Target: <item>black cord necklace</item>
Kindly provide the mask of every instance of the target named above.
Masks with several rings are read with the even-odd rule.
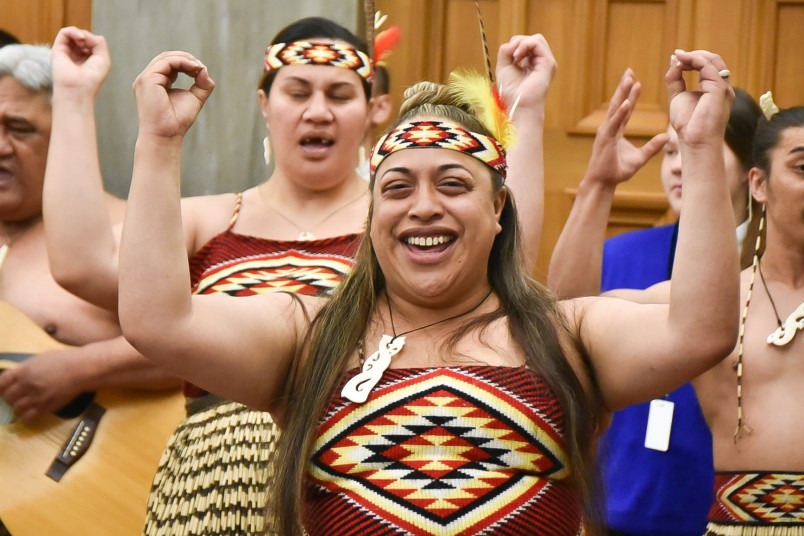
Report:
[[[766,294],[769,299],[771,305],[775,315],[778,327],[781,328],[783,323],[779,314],[775,303],[770,293],[763,274],[761,262],[761,257],[758,263],[758,271]]]
[[[356,403],[362,403],[366,401],[371,390],[379,381],[391,362],[392,357],[401,351],[405,343],[405,335],[456,319],[470,314],[478,309],[493,294],[491,290],[481,301],[469,309],[453,316],[399,333],[396,332],[390,300],[387,291],[385,296],[393,335],[382,334],[377,350],[363,361],[362,340],[358,346],[358,354],[361,360],[362,370],[348,381],[342,389],[341,394],[344,398]]]
[[[797,309],[792,312],[784,322],[779,314],[775,303],[770,293],[766,283],[760,262],[758,262],[758,269],[763,286],[771,304],[777,323],[778,328],[767,337],[766,342],[771,345],[780,346],[784,346],[793,340],[799,330],[804,330],[804,301],[799,305]]]
[[[390,299],[387,293],[385,294],[393,336],[391,340],[392,342],[398,338],[411,333],[418,331],[462,317],[470,314],[475,311],[488,300],[492,293],[491,290],[482,300],[470,309],[442,320],[441,320],[397,334],[395,328],[393,314]]]

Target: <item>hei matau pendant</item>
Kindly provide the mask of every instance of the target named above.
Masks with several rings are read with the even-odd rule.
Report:
[[[790,314],[782,325],[777,328],[773,333],[768,336],[767,343],[778,346],[783,346],[790,342],[795,336],[799,330],[804,330],[804,302],[802,302],[795,311]]]
[[[379,381],[391,362],[392,357],[398,353],[405,345],[405,337],[394,337],[387,335],[382,335],[377,351],[373,353],[365,360],[361,372],[357,374],[344,385],[341,395],[352,402],[361,404],[366,401],[372,389]]]

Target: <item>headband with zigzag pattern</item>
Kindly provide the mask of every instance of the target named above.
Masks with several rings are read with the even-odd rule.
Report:
[[[304,41],[297,41],[290,43],[278,43],[267,47],[264,62],[264,69],[266,73],[280,68],[286,65],[318,65],[342,67],[355,71],[359,76],[370,83],[373,76],[372,63],[367,54],[349,45],[341,43],[324,43]]]
[[[507,170],[505,151],[498,141],[488,136],[470,131],[454,123],[442,121],[414,121],[400,125],[380,139],[373,148],[370,163],[371,174],[373,174],[385,158],[395,152],[406,149],[415,148],[440,148],[458,151],[478,159],[501,174],[504,178]]]

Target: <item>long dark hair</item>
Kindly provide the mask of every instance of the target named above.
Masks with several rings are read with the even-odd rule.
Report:
[[[345,42],[362,52],[368,53],[366,43],[349,30],[334,21],[320,17],[307,17],[293,22],[278,32],[269,44],[286,43],[303,40],[309,40],[319,38],[333,39]],[[259,87],[268,95],[273,82],[278,71],[274,70],[265,74],[260,81]],[[361,77],[361,81],[367,101],[371,95],[371,85]]]
[[[501,303],[501,309],[476,318],[449,340],[453,344],[475,326],[484,326],[496,319],[507,317],[510,333],[525,355],[527,366],[541,374],[556,396],[565,413],[565,438],[575,485],[584,506],[585,518],[592,523],[587,534],[597,534],[596,522],[601,518],[594,458],[595,435],[598,430],[600,399],[597,392],[587,393],[567,358],[561,340],[578,341],[567,327],[554,295],[525,272],[521,249],[516,208],[512,195],[507,195],[500,219],[501,231],[494,240],[487,264],[489,283]],[[287,535],[301,534],[300,516],[305,476],[322,415],[355,350],[364,335],[380,294],[386,285],[369,233],[364,237],[352,271],[329,302],[323,307],[310,326],[309,347],[286,405],[285,425],[278,447],[273,498],[278,532]],[[470,129],[488,135],[488,131],[467,111],[456,107],[442,85],[424,83],[408,90],[401,114],[402,118],[422,114],[446,117]],[[501,176],[489,168],[495,194],[505,187]],[[588,376],[593,375],[588,361],[584,361]],[[369,223],[373,215],[373,204],[369,209]]]
[[[724,141],[738,159],[744,172],[747,174],[752,165],[752,145],[758,122],[762,116],[760,107],[750,94],[740,88],[734,88],[735,95],[724,135]],[[752,265],[753,259],[753,247],[759,230],[759,222],[761,215],[761,205],[751,197],[749,188],[746,194],[746,202],[751,204],[749,209],[751,216],[742,246],[740,259],[741,269]]]

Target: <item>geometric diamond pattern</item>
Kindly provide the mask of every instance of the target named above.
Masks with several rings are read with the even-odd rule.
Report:
[[[224,293],[234,296],[244,296],[279,291],[310,295],[321,295],[330,294],[351,268],[352,259],[335,255],[317,254],[292,249],[277,253],[255,255],[220,263],[206,270],[203,277],[198,283],[195,290],[196,294]]]
[[[505,151],[496,139],[468,130],[456,124],[442,121],[414,121],[400,125],[383,137],[373,148],[370,163],[370,168],[373,173],[385,157],[397,151],[410,148],[436,148],[447,149],[462,152],[482,161],[505,176],[506,172],[506,162]]]
[[[469,366],[432,369],[388,369],[365,403],[356,405],[337,396],[323,420],[313,452],[310,478],[316,489],[309,496],[320,503],[309,509],[329,512],[306,528],[310,534],[340,533],[342,526],[333,524],[369,519],[395,534],[472,534],[483,533],[483,528],[496,527],[494,534],[520,534],[525,519],[529,534],[577,534],[580,521],[580,508],[568,481],[569,472],[562,436],[563,419],[556,401],[539,377],[524,367]],[[540,525],[550,530],[532,532]]]
[[[373,74],[371,61],[365,53],[346,44],[336,43],[316,43],[305,41],[298,41],[290,43],[279,43],[271,45],[267,48],[264,61],[264,67],[266,72],[278,69],[285,65],[313,65],[334,66],[354,70],[360,77],[370,81]]]
[[[804,525],[804,473],[717,473],[715,483],[717,500],[710,512],[710,520],[720,524],[759,524]]]

